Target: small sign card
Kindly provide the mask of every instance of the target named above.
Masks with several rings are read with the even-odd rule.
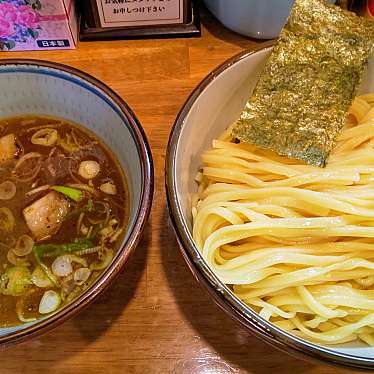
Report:
[[[101,27],[107,27],[140,26],[166,24],[179,24],[184,22],[184,0],[100,0],[96,0],[100,19]]]
[[[196,0],[83,0],[80,37],[82,40],[134,38],[171,37],[187,37],[200,36],[201,32],[199,15]]]

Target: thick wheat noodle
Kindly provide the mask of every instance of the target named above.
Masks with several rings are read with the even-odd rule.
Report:
[[[259,149],[253,146],[234,142],[228,129],[220,138],[213,141],[213,147],[202,156],[203,166],[197,177],[199,185],[198,194],[192,199],[193,235],[196,245],[216,275],[231,288],[236,295],[263,317],[278,326],[300,337],[322,344],[340,344],[357,340],[374,346],[374,223],[374,94],[367,94],[356,98],[350,110],[350,115],[325,168],[318,168]]]

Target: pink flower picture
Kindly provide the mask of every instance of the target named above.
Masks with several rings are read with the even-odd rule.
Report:
[[[14,28],[12,23],[6,20],[2,19],[0,19],[0,38],[5,38],[11,36],[14,32]]]
[[[11,49],[15,47],[16,43],[26,43],[30,38],[35,39],[38,37],[39,31],[41,28],[39,23],[40,19],[40,16],[38,12],[41,8],[40,0],[0,0],[0,49]]]
[[[0,38],[12,36],[14,32],[14,28],[15,22],[17,18],[17,8],[13,5],[5,3],[0,3]]]
[[[17,15],[17,20],[16,22],[20,25],[30,28],[36,28],[38,24],[39,18],[39,14],[35,11],[29,6],[23,5],[18,8]]]

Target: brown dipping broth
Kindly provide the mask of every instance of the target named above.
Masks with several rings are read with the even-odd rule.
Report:
[[[15,225],[9,233],[2,227],[2,216],[0,212],[0,327],[15,325],[43,316],[38,311],[41,298],[46,291],[53,290],[62,297],[60,308],[84,291],[101,273],[109,264],[123,237],[129,214],[129,195],[124,175],[115,157],[97,136],[78,125],[66,120],[44,116],[22,116],[9,118],[0,120],[0,138],[8,134],[15,134],[18,143],[21,147],[21,154],[14,159],[0,163],[0,185],[7,180],[16,184],[16,195],[8,200],[0,200],[0,209],[4,207],[9,208],[15,218]],[[34,248],[41,244],[70,244],[76,239],[88,239],[95,249],[92,253],[76,252],[67,254],[77,256],[85,261],[87,266],[72,261],[73,272],[65,277],[55,276],[59,284],[45,287],[38,287],[30,281],[18,295],[4,295],[2,288],[7,281],[1,278],[9,268],[14,267],[7,258],[8,254],[16,245],[18,239],[25,233],[35,240]],[[70,206],[69,213],[64,219],[58,231],[47,239],[37,242],[28,228],[23,215],[23,209],[50,192],[50,188],[27,196],[28,192],[42,186],[66,186],[70,184],[85,185],[89,190],[93,189],[94,193],[82,190],[82,186],[73,188],[83,191],[81,201],[76,202],[66,197]],[[51,146],[32,144],[31,137],[42,128],[55,129],[58,133],[58,141]],[[83,179],[78,172],[80,163],[87,160],[96,161],[100,166],[100,173],[91,180]],[[34,252],[17,258],[32,273],[38,265]],[[83,267],[90,269],[90,275],[87,281],[79,285],[72,278],[75,271]],[[16,171],[15,167],[20,158],[31,152],[39,153],[41,157],[25,161]],[[99,187],[108,181],[116,187],[116,194],[108,194],[101,191]],[[56,260],[56,256],[50,257],[43,256],[42,260],[50,272],[52,263]],[[41,161],[40,171],[38,166]]]

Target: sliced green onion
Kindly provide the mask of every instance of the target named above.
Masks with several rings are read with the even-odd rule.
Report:
[[[51,189],[63,194],[68,197],[74,201],[79,202],[82,198],[82,191],[71,187],[61,186],[52,186]]]
[[[57,279],[49,269],[47,265],[46,266],[42,260],[42,257],[57,257],[63,255],[67,253],[71,253],[88,249],[94,246],[91,240],[85,239],[76,239],[74,242],[66,244],[46,244],[34,245],[33,249],[33,253],[36,261],[40,267],[51,281],[56,287],[61,287]]]
[[[36,254],[40,257],[57,257],[66,254],[88,249],[94,246],[93,245],[92,241],[87,239],[75,239],[72,243],[62,244],[46,244],[34,245],[33,250],[34,254]]]
[[[32,284],[31,279],[31,275],[30,271],[27,267],[21,266],[17,266],[13,267],[10,267],[6,269],[5,273],[2,274],[0,278],[0,293],[5,294],[3,295],[19,296],[26,291],[28,286]]]
[[[54,285],[50,279],[48,277],[40,266],[37,266],[34,270],[31,276],[31,280],[34,285],[40,288],[46,288],[53,287]]]
[[[59,306],[61,302],[61,298],[59,294],[52,290],[47,290],[43,295],[39,305],[39,313],[42,314],[48,314],[54,312]]]
[[[52,273],[49,269],[44,263],[41,259],[41,254],[38,250],[37,246],[34,246],[33,249],[33,253],[36,261],[39,266],[49,279],[56,287],[60,287],[60,285],[57,279]]]
[[[87,205],[87,209],[90,213],[92,211],[94,207],[93,205],[93,201],[92,199],[88,199]]]

